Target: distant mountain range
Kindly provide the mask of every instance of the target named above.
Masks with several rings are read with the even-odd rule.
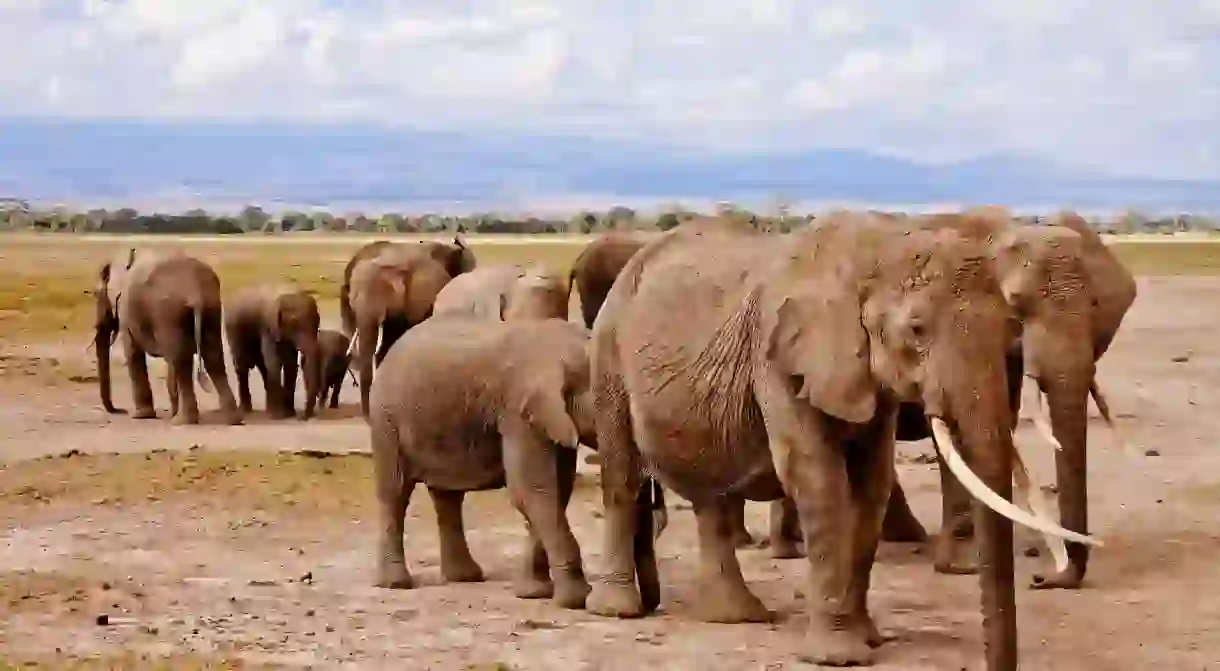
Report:
[[[1071,169],[1045,161],[1013,156],[992,156],[945,165],[923,164],[846,148],[740,155],[706,154],[616,140],[565,137],[424,132],[354,125],[182,124],[136,121],[57,121],[0,119],[0,197],[19,197],[38,203],[174,209],[197,206],[231,208],[254,202],[270,210],[316,206],[334,210],[396,208],[415,210],[531,209],[562,201],[573,209],[589,198],[594,205],[730,200],[744,204],[765,203],[777,197],[792,203],[865,203],[878,206],[954,203],[1004,203],[1021,209],[1069,206],[1091,211],[1114,211],[1134,206],[1148,212],[1220,212],[1220,182],[1118,177]]]

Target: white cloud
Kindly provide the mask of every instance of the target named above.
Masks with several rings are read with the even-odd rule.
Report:
[[[478,0],[430,4],[415,0],[213,0],[189,3],[160,0],[0,0],[0,115],[64,115],[78,117],[366,119],[419,126],[619,134],[711,148],[854,146],[936,160],[1009,150],[1122,172],[1182,176],[1220,176],[1220,53],[1220,4],[1214,0],[1031,0],[985,3],[773,0]]]

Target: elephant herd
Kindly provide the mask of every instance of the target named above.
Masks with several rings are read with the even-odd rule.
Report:
[[[798,232],[774,236],[732,219],[698,217],[656,237],[611,232],[588,245],[565,277],[536,266],[477,266],[464,242],[372,243],[358,251],[345,268],[339,300],[344,333],[319,336],[317,305],[290,287],[248,288],[224,314],[244,411],[249,411],[248,370],[258,368],[267,382],[269,412],[289,417],[299,351],[305,369],[306,415],[351,355],[369,428],[379,515],[376,584],[388,588],[412,588],[404,544],[404,514],[416,483],[427,486],[438,518],[442,576],[449,581],[482,581],[483,573],[466,544],[462,512],[465,492],[505,488],[529,530],[514,591],[520,598],[551,598],[559,606],[617,618],[645,616],[662,603],[655,543],[665,525],[664,489],[690,501],[696,517],[700,581],[695,616],[716,623],[764,622],[774,617],[743,581],[736,551],[752,540],[744,525],[744,501],[771,502],[770,551],[777,558],[804,557],[810,566],[803,659],[825,665],[868,665],[885,639],[867,608],[872,569],[879,541],[920,542],[929,537],[910,510],[895,469],[895,442],[932,438],[940,470],[943,515],[933,554],[934,571],[979,574],[987,669],[1017,669],[1013,520],[1042,534],[1056,565],[1054,574],[1034,577],[1035,588],[1077,588],[1086,574],[1089,546],[1086,478],[1087,406],[1090,395],[1110,428],[1114,425],[1094,372],[1136,296],[1135,280],[1082,218],[1066,212],[1039,226],[1020,225],[1001,207],[928,215],[834,211]],[[214,382],[225,416],[238,423],[241,415],[225,380],[218,279],[205,264],[185,256],[147,258],[130,251],[101,271],[96,339],[103,405],[111,412],[108,349],[122,335],[138,417],[153,416],[145,354],[166,358],[175,421],[199,421],[192,382],[195,353]],[[591,585],[566,516],[580,443],[597,451],[604,513],[601,576]],[[1013,437],[1025,377],[1037,385],[1034,425],[1055,453],[1060,520],[1052,520],[1042,490],[1030,477]],[[578,290],[584,325],[567,321],[569,290]]]

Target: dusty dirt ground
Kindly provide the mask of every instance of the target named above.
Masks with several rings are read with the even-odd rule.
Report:
[[[417,491],[409,513],[407,546],[411,569],[423,586],[406,592],[371,587],[375,524],[368,457],[366,433],[355,407],[356,389],[345,387],[344,407],[308,422],[267,420],[258,412],[239,428],[215,424],[215,396],[201,394],[204,426],[170,427],[164,386],[153,382],[162,418],[148,422],[108,416],[100,409],[83,337],[36,346],[8,341],[0,354],[0,531],[0,661],[49,668],[188,668],[633,669],[797,669],[806,569],[802,560],[773,561],[764,549],[740,551],[747,581],[780,618],[774,625],[712,625],[692,620],[687,604],[696,595],[694,519],[681,500],[672,501],[671,525],[660,543],[664,606],[658,615],[634,621],[609,620],[512,597],[509,581],[525,528],[500,491],[468,497],[467,524],[472,549],[489,576],[484,584],[441,585],[435,527],[427,495]],[[1135,458],[1120,452],[1099,419],[1091,430],[1090,487],[1093,532],[1102,538],[1083,591],[1018,591],[1023,669],[1220,669],[1220,539],[1220,457],[1216,451],[1220,315],[1220,278],[1140,278],[1140,297],[1099,372],[1124,436],[1139,450]],[[870,606],[880,626],[898,637],[879,651],[877,669],[978,669],[981,662],[979,596],[974,578],[936,575],[920,547],[884,544],[873,581]],[[601,528],[595,468],[586,466],[569,513],[591,574],[598,572]],[[935,466],[921,462],[930,445],[903,445],[901,474],[920,519],[934,532],[939,517]],[[1053,481],[1052,456],[1024,421],[1018,436],[1041,482]],[[1017,561],[1022,584],[1050,559],[1022,557]],[[116,359],[116,402],[131,406],[125,371]],[[766,505],[750,504],[749,523],[757,536],[766,528]]]

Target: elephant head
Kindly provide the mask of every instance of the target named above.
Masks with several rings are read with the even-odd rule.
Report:
[[[262,318],[271,337],[276,342],[290,341],[300,354],[306,397],[304,416],[307,419],[313,416],[317,398],[321,392],[323,363],[318,341],[318,332],[320,325],[320,317],[315,299],[303,290],[277,294],[272,300],[264,302]]]
[[[797,384],[797,394],[825,414],[854,424],[872,420],[884,399],[921,402],[947,466],[982,506],[976,516],[982,562],[980,573],[989,668],[1015,668],[1016,640],[1012,521],[1088,544],[1095,540],[1062,529],[1052,521],[1032,515],[1010,503],[1014,463],[1013,418],[1008,399],[1006,356],[1021,333],[1018,318],[1006,301],[986,245],[951,230],[905,229],[894,235],[900,223],[870,216],[837,212],[819,219],[819,226],[789,246],[792,262],[768,287],[775,308],[767,314],[767,357]]]
[[[539,265],[534,265],[523,272],[512,285],[506,295],[502,296],[501,311],[501,319],[506,321],[520,319],[547,319],[552,318],[567,319],[568,313],[569,288],[567,276],[550,271]]]
[[[125,286],[126,276],[136,258],[136,248],[130,248],[121,252],[113,259],[102,265],[99,272],[97,285],[93,290],[96,306],[94,347],[97,359],[97,366],[101,401],[106,413],[117,414],[124,412],[113,405],[110,360],[111,348],[121,332],[120,312],[119,308]]]
[[[473,250],[468,246],[463,237],[456,233],[451,243],[445,243],[433,241],[423,241],[419,243],[425,247],[430,257],[442,264],[451,277],[472,271],[476,266],[476,261]]]

